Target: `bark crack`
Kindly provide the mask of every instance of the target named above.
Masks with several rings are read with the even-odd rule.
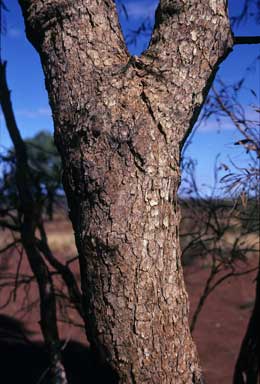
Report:
[[[130,151],[133,156],[134,160],[134,162],[137,168],[143,173],[145,173],[144,164],[145,166],[145,161],[144,159],[139,152],[135,149],[133,144],[131,140],[128,140],[127,143],[128,146]]]
[[[184,289],[178,238],[179,213],[175,206],[175,195],[179,183],[178,154],[180,140],[193,124],[211,80],[210,75],[214,66],[232,44],[231,37],[223,1],[215,2],[219,16],[213,12],[208,0],[185,1],[181,0],[161,0],[156,16],[155,30],[149,47],[141,58],[131,57],[125,47],[115,11],[114,0],[69,0],[20,0],[27,23],[27,34],[40,50],[55,121],[56,138],[59,142],[65,168],[64,181],[70,206],[73,211],[71,215],[77,239],[82,276],[83,304],[87,308],[90,339],[117,372],[120,383],[200,383],[200,372],[195,348],[189,334],[186,293]],[[59,11],[54,9],[53,4],[68,5],[56,22]]]
[[[87,7],[86,6],[86,11],[89,17],[90,25],[93,27],[91,28],[95,28],[95,24],[93,18],[93,16],[90,11],[89,11]]]
[[[163,136],[166,144],[167,144],[167,135],[163,128],[162,124],[156,120],[151,104],[149,97],[146,94],[144,90],[143,90],[140,96],[141,96],[142,101],[144,102],[150,115],[155,123],[159,131]]]

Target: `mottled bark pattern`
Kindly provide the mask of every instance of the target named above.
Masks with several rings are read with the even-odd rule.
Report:
[[[88,320],[87,336],[102,356],[117,370],[120,383],[200,383],[201,377],[196,351],[189,332],[187,296],[183,281],[178,234],[180,214],[176,201],[176,194],[180,179],[179,166],[180,147],[198,113],[219,60],[225,56],[232,43],[224,0],[176,1],[162,0],[156,14],[156,25],[149,49],[139,58],[130,58],[124,44],[112,0],[86,0],[62,1],[20,0],[26,21],[28,36],[41,55],[55,123],[55,137],[64,163],[64,183],[68,199],[80,257],[82,284]]]

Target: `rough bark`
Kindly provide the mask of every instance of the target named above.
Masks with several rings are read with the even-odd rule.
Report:
[[[180,147],[195,121],[220,60],[227,54],[232,42],[224,0],[161,1],[156,14],[156,24],[149,49],[139,58],[129,56],[125,47],[112,0],[44,0],[20,0],[26,23],[27,35],[41,56],[55,124],[55,138],[63,159],[65,191],[67,195],[79,253],[85,310],[88,316],[87,336],[101,359],[110,363],[118,374],[120,383],[201,383],[201,375],[196,350],[190,335],[188,321],[188,304],[180,259],[179,229],[180,211],[175,199],[180,179],[179,164]]]

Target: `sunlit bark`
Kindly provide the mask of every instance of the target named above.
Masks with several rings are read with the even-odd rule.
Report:
[[[156,14],[155,28],[149,49],[139,58],[130,58],[123,41],[113,1],[86,0],[62,1],[20,0],[26,22],[27,36],[41,55],[55,126],[55,139],[63,159],[65,191],[67,195],[79,253],[84,306],[88,317],[87,335],[100,360],[110,363],[117,373],[120,383],[201,383],[201,376],[196,349],[191,339],[188,322],[188,304],[180,259],[179,232],[180,211],[175,198],[180,179],[179,164],[180,148],[193,125],[215,74],[218,65],[230,49],[232,42],[226,10],[226,0],[175,1],[162,0]]]

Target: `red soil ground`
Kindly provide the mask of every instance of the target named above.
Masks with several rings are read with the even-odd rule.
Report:
[[[235,363],[242,339],[244,335],[254,300],[255,280],[255,272],[251,274],[236,278],[232,278],[220,285],[209,297],[200,315],[193,335],[197,345],[205,378],[207,384],[230,384]],[[28,305],[37,299],[37,289],[34,282],[26,293],[26,285],[19,288],[6,307],[2,308],[10,293],[10,288],[2,288],[0,292],[0,313],[14,317],[23,321],[26,327],[33,332],[31,336],[32,340],[41,340],[38,306]],[[190,298],[190,310],[192,314],[199,298],[210,270],[197,263],[184,269],[187,290]],[[61,338],[75,340],[84,343],[86,339],[83,330],[59,322],[60,334]],[[16,273],[18,258],[17,252],[0,257],[0,267],[1,277],[5,273]],[[19,274],[31,274],[24,254]],[[76,312],[70,312],[72,321],[79,322]],[[252,259],[246,267],[248,269],[254,266],[255,262]],[[76,265],[74,262],[74,271],[78,273]],[[1,278],[0,284],[5,281]]]
[[[233,371],[242,340],[244,336],[254,301],[255,293],[255,281],[256,273],[251,273],[244,276],[231,278],[216,288],[208,298],[203,308],[194,331],[193,336],[197,346],[206,383],[209,384],[228,384],[232,383],[232,379]],[[200,296],[209,272],[209,270],[196,265],[184,268],[186,284],[190,299],[190,313],[192,314]],[[257,265],[252,259],[245,268],[249,269]]]

